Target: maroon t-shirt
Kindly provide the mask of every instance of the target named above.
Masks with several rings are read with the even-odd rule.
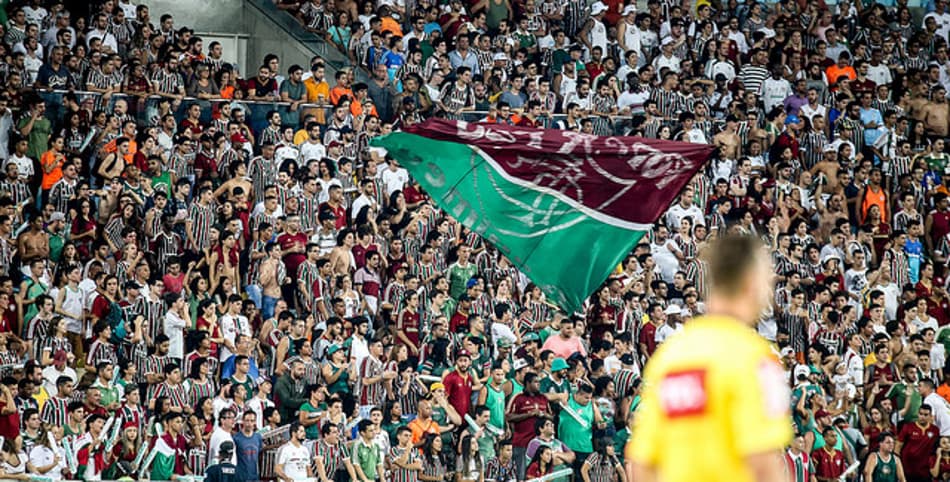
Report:
[[[639,343],[646,345],[648,354],[652,355],[656,349],[656,342],[655,338],[656,332],[656,325],[648,322],[642,326],[639,336]]]
[[[511,403],[510,414],[523,414],[530,413],[535,409],[545,411],[548,406],[548,399],[542,394],[532,395],[522,392],[515,397]],[[528,444],[535,436],[535,417],[530,417],[513,424],[512,446],[526,448]]]
[[[920,427],[916,422],[906,424],[901,428],[897,440],[902,443],[901,458],[905,474],[914,477],[929,477],[930,466],[927,465],[929,458],[934,452],[939,439],[939,431],[935,425],[931,424],[925,429]]]
[[[457,370],[452,370],[443,380],[448,401],[456,410],[460,416],[464,417],[469,411],[471,405],[472,385],[472,378],[469,374],[465,379],[460,375]]]
[[[308,240],[307,236],[300,231],[295,235],[285,233],[279,236],[277,240],[283,252],[293,247],[296,243],[300,243],[302,246],[306,247]],[[299,266],[306,260],[306,253],[290,253],[284,255],[283,258],[289,276],[296,278]]]
[[[845,470],[847,465],[843,453],[838,450],[834,450],[830,453],[823,448],[821,448],[812,452],[811,456],[815,470],[815,476],[819,477],[837,479]]]
[[[0,435],[8,439],[15,439],[20,433],[20,424],[18,411],[15,411],[8,415],[0,415]],[[6,406],[4,402],[0,400],[0,411]]]

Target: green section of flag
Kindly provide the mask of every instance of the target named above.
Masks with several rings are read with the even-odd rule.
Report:
[[[394,133],[372,141],[372,146],[383,147],[418,180],[439,207],[494,245],[528,276],[547,295],[549,300],[568,310],[580,310],[585,298],[597,288],[643,236],[644,231],[628,229],[596,220],[550,192],[532,184],[510,178],[482,151],[462,144],[435,140],[407,133]]]
[[[150,476],[151,480],[167,480],[171,478],[171,474],[173,474],[176,460],[176,451],[160,436],[156,442],[153,450],[155,454],[151,469]]]

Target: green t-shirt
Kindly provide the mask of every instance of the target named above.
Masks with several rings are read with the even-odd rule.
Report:
[[[941,174],[945,173],[947,165],[950,160],[950,156],[946,153],[934,153],[925,157],[924,158],[928,167],[932,171],[937,172]]]
[[[120,401],[121,397],[119,387],[114,384],[110,386],[104,386],[97,380],[91,387],[98,389],[101,395],[101,400],[100,402],[102,406],[107,406],[115,402]]]
[[[514,38],[517,39],[521,48],[530,48],[536,45],[536,41],[535,36],[529,33],[521,34],[516,31],[513,35]]]
[[[486,405],[489,409],[490,413],[490,417],[489,424],[504,431],[505,423],[505,413],[506,403],[504,391],[500,388],[496,390],[492,386],[492,381],[490,378],[486,387],[487,390]]]
[[[592,442],[593,434],[594,415],[592,402],[588,402],[587,405],[581,405],[574,400],[574,397],[570,397],[568,401],[568,406],[574,410],[586,423],[587,427],[585,428],[576,420],[563,409],[559,415],[558,434],[562,442],[575,452],[588,453],[593,452]]]
[[[482,459],[483,464],[487,464],[488,461],[495,457],[495,448],[494,450],[495,439],[487,431],[483,431],[483,435],[476,440],[479,447],[479,454]],[[470,435],[474,436],[475,432],[471,427],[466,427]]]
[[[377,467],[382,461],[382,455],[381,450],[378,446],[371,442],[367,445],[361,438],[354,442],[352,453],[352,460],[354,465],[358,465],[362,470],[366,478],[374,481],[377,477]]]
[[[0,23],[6,26],[8,22],[8,17],[6,9],[9,4],[10,4],[10,0],[0,0]]]
[[[154,176],[150,178],[151,186],[154,190],[159,190],[164,191],[167,195],[171,196],[171,175],[169,171],[162,171],[158,176]]]
[[[293,100],[302,100],[306,98],[306,88],[303,82],[299,82],[295,86],[289,79],[284,81],[281,85],[279,89],[280,93],[287,92],[290,99]]]
[[[65,243],[64,237],[60,234],[56,234],[50,233],[49,236],[50,258],[53,262],[58,263]]]
[[[824,447],[825,443],[823,435],[818,432],[817,427],[811,430],[815,435],[815,441],[814,446],[812,450],[817,450]],[[843,452],[844,448],[843,444],[845,439],[844,434],[835,426],[835,430],[837,435],[837,440],[834,448]]]
[[[305,428],[306,434],[307,439],[312,440],[318,440],[320,437],[320,423],[316,423]],[[299,410],[302,412],[319,412],[322,410],[318,407],[315,407],[309,403],[309,401],[301,405]]]
[[[439,427],[445,427],[450,424],[445,408],[433,406],[431,418]],[[447,446],[452,446],[453,438],[452,431],[446,431],[442,436],[443,444],[450,444]]]
[[[615,449],[615,453],[618,454],[620,460],[623,461],[624,459],[625,446],[630,437],[630,433],[628,428],[624,428],[614,433],[613,444]]]
[[[230,379],[231,385],[242,385],[245,387],[246,393],[248,397],[253,396],[254,392],[255,386],[254,380],[247,374],[245,381],[241,382],[232,376]]]
[[[905,393],[906,384],[902,383],[894,383],[886,395],[886,398],[892,399],[894,406],[894,410],[898,412],[903,409],[907,396]],[[904,422],[916,422],[919,409],[922,403],[922,398],[919,392],[913,387],[910,396],[910,403],[908,409],[903,418]]]
[[[540,385],[540,393],[544,394],[553,393],[570,393],[570,381],[563,377],[560,383],[556,382],[549,376],[542,378]]]
[[[563,68],[563,64],[571,61],[570,55],[567,49],[558,49],[553,52],[552,57],[552,72],[557,73],[561,73]]]
[[[397,422],[388,421],[390,422],[383,422],[381,425],[381,429],[386,432],[389,436],[390,443],[393,447],[398,445],[396,436],[398,428],[407,425],[404,421],[401,420]]]
[[[466,291],[466,285],[471,278],[477,274],[478,270],[477,266],[470,262],[467,265],[463,266],[456,262],[449,267],[448,271],[450,286],[450,296],[456,300]]]
[[[434,49],[429,40],[426,40],[419,43],[418,47],[421,51],[423,55],[423,59],[422,63],[425,64],[429,57],[434,53]]]
[[[541,329],[538,333],[542,346],[546,341],[554,332],[555,330],[549,326]]]
[[[512,389],[510,394],[507,399],[510,400],[519,394],[524,392],[524,386],[515,379],[513,374],[509,375],[509,379],[512,385]]]
[[[28,137],[28,148],[27,155],[37,161],[48,149],[48,143],[51,132],[51,122],[45,117],[41,117],[34,122],[33,127]],[[29,123],[31,114],[27,113],[20,121],[17,125],[17,129],[21,129]]]
[[[936,342],[942,344],[944,347],[946,352],[950,354],[950,329],[943,329],[938,332]]]

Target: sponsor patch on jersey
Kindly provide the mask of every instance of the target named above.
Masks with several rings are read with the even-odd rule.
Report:
[[[659,394],[661,407],[668,418],[673,418],[697,415],[705,412],[708,404],[708,398],[706,386],[706,379],[707,373],[705,369],[697,369],[668,373],[660,383]]]

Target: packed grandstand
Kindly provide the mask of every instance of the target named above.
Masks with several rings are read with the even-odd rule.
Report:
[[[202,41],[185,19],[150,10],[147,2],[0,1],[0,480],[259,480],[504,482],[530,480],[631,482],[622,467],[640,399],[641,371],[658,347],[706,310],[708,241],[729,232],[760,237],[771,251],[776,279],[774,301],[757,326],[785,367],[796,435],[785,455],[794,482],[832,479],[950,481],[950,293],[950,157],[947,153],[950,13],[946,0],[873,2],[602,0],[378,0],[277,1],[276,7],[348,59],[343,69],[315,56],[304,66],[270,54],[245,66],[227,62],[220,43]],[[393,155],[369,142],[434,118],[710,144],[718,149],[651,229],[577,312],[556,304],[493,244],[446,213]],[[579,250],[551,262],[584,265],[590,253]]]

